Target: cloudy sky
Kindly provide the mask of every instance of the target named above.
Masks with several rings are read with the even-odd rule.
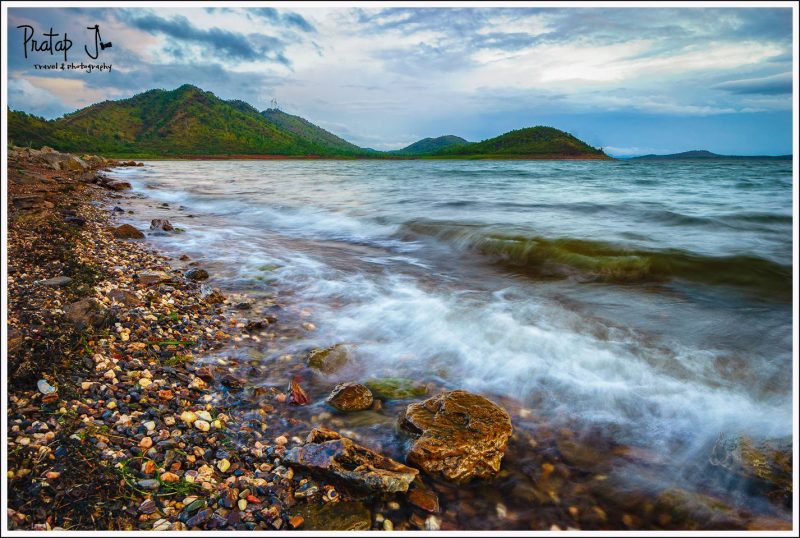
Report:
[[[792,152],[792,12],[790,8],[558,8],[406,8],[372,9],[362,8],[291,9],[255,8],[156,8],[104,9],[8,8],[8,101],[10,108],[52,118],[102,100],[124,98],[152,88],[172,89],[189,82],[226,99],[242,99],[263,110],[274,96],[282,110],[299,115],[363,147],[397,149],[423,137],[454,134],[478,141],[515,128],[552,124],[616,155],[707,149],[720,153],[773,154]],[[33,25],[39,42],[50,28],[74,41],[69,61],[91,61],[82,48],[87,42],[93,51],[94,35],[85,28],[99,23],[102,40],[114,43],[95,61],[113,64],[111,72],[35,71],[33,64],[57,60],[60,53],[23,52],[23,31],[16,26]]]

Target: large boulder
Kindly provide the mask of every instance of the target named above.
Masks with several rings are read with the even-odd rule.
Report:
[[[336,432],[323,428],[318,428],[311,431],[304,446],[294,447],[286,453],[283,459],[286,464],[305,468],[312,472],[323,475],[330,479],[337,479],[345,485],[355,489],[378,493],[386,493],[405,492],[417,476],[419,471],[386,457],[341,436]]]
[[[86,162],[79,158],[69,154],[62,154],[67,156],[60,163],[61,170],[70,171],[83,171],[88,169],[89,167]]]
[[[373,396],[370,390],[366,386],[355,383],[343,383],[335,386],[326,401],[329,405],[340,411],[358,411],[368,409],[373,405]]]
[[[439,475],[448,480],[456,482],[465,482],[473,478],[490,478],[499,471],[502,457],[512,432],[511,420],[507,412],[484,397],[461,390],[455,390],[440,394],[427,400],[409,405],[400,423],[402,428],[416,438],[407,456],[408,461],[433,475]]]

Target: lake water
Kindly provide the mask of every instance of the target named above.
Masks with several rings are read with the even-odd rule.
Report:
[[[357,345],[356,362],[329,382],[379,376],[401,376],[515,401],[552,426],[601,434],[615,443],[635,446],[671,463],[653,479],[688,489],[702,489],[705,478],[691,471],[720,436],[746,435],[755,439],[792,436],[792,161],[735,161],[475,161],[292,161],[148,162],[144,168],[118,169],[112,175],[130,181],[140,199],[128,220],[142,227],[151,217],[166,217],[186,233],[148,239],[171,253],[187,253],[213,273],[208,285],[265,296],[277,293],[304,312],[316,328],[267,351],[266,361],[307,348],[344,342]],[[732,486],[729,501],[753,504]],[[536,431],[536,423],[519,420],[514,428]]]

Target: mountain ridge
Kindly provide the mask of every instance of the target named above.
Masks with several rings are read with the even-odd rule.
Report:
[[[239,98],[226,101],[189,83],[172,90],[152,89],[121,100],[107,100],[93,104],[50,121],[21,111],[8,110],[9,141],[25,146],[48,146],[67,152],[90,152],[116,156],[167,158],[281,158],[445,158],[452,159],[475,158],[523,159],[534,158],[611,158],[567,133],[551,127],[534,127],[516,130],[479,142],[470,142],[454,135],[422,139],[400,150],[382,152],[358,146],[298,116],[286,113],[276,108],[261,111]]]
[[[774,159],[778,160],[791,159],[793,154],[783,155],[726,155],[718,154],[705,150],[691,150],[688,151],[670,154],[650,154],[628,158],[627,160],[713,160],[717,159],[721,160],[728,159]]]

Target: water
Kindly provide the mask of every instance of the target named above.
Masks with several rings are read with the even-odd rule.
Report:
[[[744,161],[705,162],[299,161],[150,162],[143,168],[115,170],[143,196],[131,221],[140,225],[152,217],[166,217],[186,233],[149,239],[171,253],[185,252],[212,269],[211,285],[256,294],[280,293],[309,314],[316,328],[269,351],[267,360],[309,347],[344,342],[357,344],[357,362],[329,381],[399,375],[515,401],[553,427],[567,425],[575,431],[600,432],[615,443],[637,446],[673,463],[656,481],[677,481],[686,489],[701,489],[705,478],[675,471],[705,460],[719,434],[775,439],[792,434],[792,162]],[[527,421],[514,427],[536,431]]]

